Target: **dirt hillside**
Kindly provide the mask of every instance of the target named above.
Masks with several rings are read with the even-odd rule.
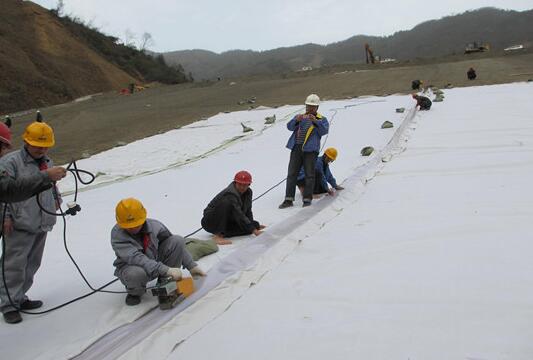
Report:
[[[107,61],[74,36],[47,10],[31,2],[16,0],[2,0],[2,9],[0,13],[0,113],[31,106],[39,107],[45,104],[65,102],[83,95],[124,87],[135,79],[116,66]]]

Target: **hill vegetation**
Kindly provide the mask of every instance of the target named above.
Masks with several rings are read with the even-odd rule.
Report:
[[[16,0],[2,0],[2,10],[0,14],[0,113],[5,113],[66,102],[85,95],[127,87],[131,83],[139,83],[156,81],[173,84],[190,81],[179,65],[168,66],[162,56],[154,57],[134,48],[117,43],[117,39],[103,34],[78,19],[67,16],[61,16],[56,12],[45,9],[31,2]]]
[[[191,72],[196,79],[215,79],[219,77],[236,77],[263,74],[275,74],[300,70],[305,67],[319,67],[352,63],[361,63],[365,61],[364,43],[369,43],[375,54],[379,55],[383,58],[391,58],[402,60],[437,57],[463,53],[467,43],[474,42],[489,43],[493,52],[498,53],[505,47],[516,44],[533,45],[533,10],[520,12],[502,10],[494,8],[484,8],[421,23],[409,31],[401,31],[386,37],[379,37],[360,35],[354,36],[346,40],[326,45],[308,44],[259,52],[248,50],[235,50],[218,54],[203,50],[190,50],[165,53],[165,57],[169,63],[181,63],[187,72]]]

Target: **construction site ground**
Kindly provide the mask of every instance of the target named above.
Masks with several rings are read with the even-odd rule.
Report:
[[[432,85],[442,88],[449,84],[455,87],[474,86],[533,80],[533,52],[495,55],[488,53],[457,55],[442,59],[422,59],[400,63],[372,65],[360,64],[342,65],[271,77],[256,76],[252,78],[224,79],[214,82],[192,83],[173,86],[153,86],[131,95],[120,95],[119,90],[85,97],[73,102],[40,109],[46,121],[53,126],[56,136],[56,146],[49,154],[59,164],[90,155],[127,143],[189,124],[193,122],[220,112],[246,110],[252,107],[264,106],[273,107],[289,104],[301,104],[309,93],[316,93],[325,99],[342,99],[368,95],[380,95],[411,92],[411,80],[421,79],[425,86]],[[11,115],[14,121],[13,132],[16,139],[15,146],[20,146],[20,135],[27,124],[34,119],[34,109]],[[466,79],[466,71],[473,66],[479,76],[474,82]]]

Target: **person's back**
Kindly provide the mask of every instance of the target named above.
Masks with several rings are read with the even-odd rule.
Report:
[[[472,68],[470,68],[467,73],[467,78],[470,80],[475,80],[477,76],[476,71]]]

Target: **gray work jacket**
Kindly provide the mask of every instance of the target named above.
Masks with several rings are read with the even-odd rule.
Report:
[[[52,213],[56,213],[56,203],[60,201],[60,196],[55,186],[47,190],[42,192],[35,197],[32,197],[24,201],[10,203],[7,207],[6,216],[12,219],[14,228],[18,230],[34,233],[51,231],[56,222],[56,217],[42,211],[37,202],[36,198],[38,195],[41,206],[48,211]],[[27,151],[23,149],[12,152],[6,155],[0,159],[0,173],[4,171],[13,179],[21,179],[33,176],[40,176],[41,171],[37,161],[31,157]],[[53,163],[46,155],[43,160],[47,162],[48,168],[52,167]]]
[[[116,268],[115,275],[118,276],[119,270],[126,265],[134,265],[142,267],[152,278],[166,275],[169,268],[168,266],[159,261],[159,244],[174,235],[160,222],[154,219],[147,219],[139,234],[131,235],[125,230],[118,226],[118,224],[114,226],[111,232],[111,245],[117,257],[113,264]],[[149,245],[145,253],[143,247],[143,238],[145,233],[149,235],[150,239]],[[191,263],[185,263],[186,259],[182,259],[184,260],[183,266],[190,270],[198,265],[191,259]],[[183,244],[185,247],[185,241],[182,237]]]

